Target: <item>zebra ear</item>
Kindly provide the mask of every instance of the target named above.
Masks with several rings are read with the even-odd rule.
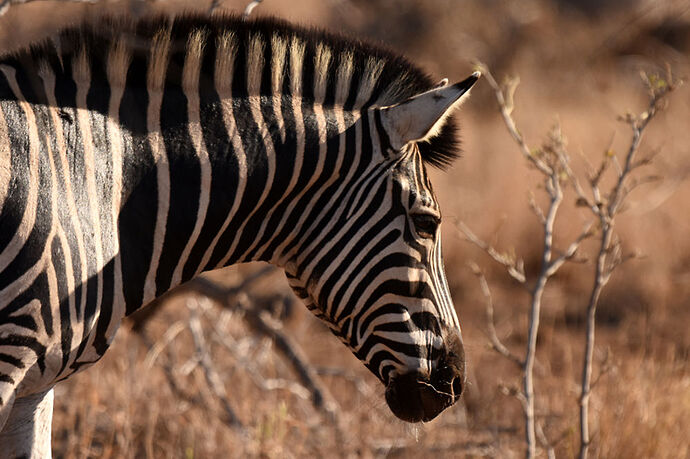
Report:
[[[388,135],[392,147],[398,150],[408,143],[414,141],[424,141],[438,134],[447,116],[466,99],[470,89],[481,75],[480,72],[474,72],[470,77],[456,84],[448,86],[441,83],[431,90],[414,96],[400,103],[380,109],[381,122]]]

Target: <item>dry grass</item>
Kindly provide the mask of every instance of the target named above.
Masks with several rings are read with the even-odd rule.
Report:
[[[296,392],[285,389],[263,391],[253,381],[247,364],[266,378],[295,381],[289,367],[271,351],[271,343],[248,335],[241,320],[202,303],[202,318],[219,373],[224,376],[231,403],[248,430],[243,437],[225,423],[223,411],[192,359],[194,346],[188,328],[184,328],[149,367],[145,361],[150,348],[125,326],[101,363],[57,387],[53,446],[58,457],[311,457],[315,456],[408,457],[518,457],[522,455],[522,417],[517,400],[503,393],[519,382],[517,370],[486,346],[483,297],[466,261],[475,260],[485,269],[494,294],[498,334],[510,348],[523,349],[526,338],[526,296],[478,250],[464,242],[452,222],[466,220],[480,236],[506,251],[515,251],[525,259],[528,275],[538,270],[540,229],[526,202],[538,175],[527,169],[503,127],[489,88],[480,83],[461,114],[464,157],[449,173],[434,172],[435,187],[444,212],[446,266],[467,346],[470,382],[464,403],[427,425],[410,427],[394,419],[386,407],[377,381],[324,328],[300,308],[285,327],[302,344],[315,367],[339,368],[348,376],[322,376],[341,409],[343,437],[338,436],[336,428]],[[530,144],[537,145],[556,119],[561,125],[577,170],[584,171],[586,158],[595,164],[608,148],[621,153],[627,142],[627,126],[616,122],[616,116],[643,108],[645,97],[636,73],[670,64],[679,76],[690,76],[690,14],[683,2],[639,2],[636,8],[611,9],[594,18],[560,8],[545,0],[516,3],[502,0],[485,7],[482,2],[432,1],[288,1],[266,0],[254,13],[269,13],[383,40],[410,56],[436,75],[459,80],[469,73],[474,58],[487,62],[497,76],[518,73],[522,82],[518,91],[516,118]],[[594,377],[605,362],[611,369],[600,379],[592,397],[593,458],[680,458],[690,456],[686,432],[690,432],[690,334],[690,237],[690,154],[688,87],[680,90],[646,134],[641,153],[661,150],[649,172],[664,178],[633,193],[630,207],[617,222],[625,251],[641,255],[620,268],[604,292],[600,306]],[[578,450],[577,396],[584,343],[584,317],[592,265],[574,264],[558,274],[545,292],[542,326],[537,355],[540,370],[536,372],[537,412],[559,457],[574,457]],[[0,23],[0,41],[3,46],[50,24],[100,12],[85,4],[62,10],[54,18],[39,14],[45,6],[38,3],[11,11]],[[149,338],[159,341],[174,322],[188,320],[187,300],[177,298],[156,317],[147,329]],[[556,245],[577,235],[588,214],[566,201],[556,231]],[[173,391],[162,368],[169,365],[184,396]],[[218,274],[226,284],[237,283],[242,269]],[[285,284],[272,281],[261,289],[285,290]],[[220,345],[222,335],[237,346],[233,352]],[[585,244],[583,253],[594,256],[596,248]],[[225,7],[243,7],[245,2],[231,1]],[[167,9],[172,2],[164,1],[154,7]]]

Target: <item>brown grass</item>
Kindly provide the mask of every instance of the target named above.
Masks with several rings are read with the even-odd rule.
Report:
[[[263,391],[252,381],[247,365],[267,378],[295,381],[287,365],[271,351],[271,343],[248,335],[242,321],[199,300],[217,371],[224,377],[232,404],[249,431],[242,437],[224,423],[224,414],[193,358],[193,341],[186,327],[148,367],[145,360],[150,348],[125,326],[101,363],[57,387],[53,445],[57,457],[312,457],[316,456],[407,457],[517,457],[522,455],[522,418],[517,400],[503,393],[519,382],[516,368],[486,347],[483,297],[466,261],[475,259],[486,271],[494,293],[498,334],[512,349],[524,349],[527,326],[526,296],[478,250],[462,240],[452,221],[466,220],[481,237],[525,258],[528,275],[538,269],[540,229],[526,202],[538,176],[527,168],[502,125],[489,89],[480,83],[460,113],[464,156],[449,173],[434,172],[435,187],[444,212],[446,267],[466,342],[470,382],[464,402],[427,425],[412,427],[395,420],[386,407],[377,381],[317,322],[300,308],[285,327],[303,345],[315,367],[341,368],[347,375],[322,377],[341,407],[343,436],[306,400],[286,389]],[[595,164],[608,147],[621,154],[628,142],[626,125],[616,122],[616,116],[641,109],[646,98],[636,73],[670,64],[679,76],[690,76],[690,14],[682,2],[639,3],[637,7],[606,10],[591,18],[544,0],[517,3],[504,0],[485,6],[480,2],[390,0],[385,2],[304,0],[297,2],[266,1],[254,13],[270,14],[379,39],[402,51],[439,77],[459,80],[471,72],[473,58],[486,62],[498,77],[509,73],[521,76],[515,116],[530,144],[538,145],[556,119],[562,126],[577,170],[585,170],[585,157]],[[687,434],[690,430],[690,334],[686,333],[690,322],[690,181],[690,144],[688,88],[682,88],[647,132],[641,153],[661,150],[649,172],[664,178],[633,193],[630,207],[617,223],[625,251],[640,255],[617,270],[600,303],[595,367],[595,378],[608,352],[609,371],[600,379],[592,397],[593,458],[689,458]],[[574,457],[578,450],[577,396],[584,343],[584,310],[591,281],[591,263],[570,265],[554,278],[546,291],[537,358],[542,369],[536,373],[537,413],[559,457]],[[6,45],[51,29],[53,24],[102,13],[102,6],[60,6],[57,14],[46,15],[43,3],[16,8],[0,21],[0,44]],[[176,298],[146,328],[150,339],[159,340],[174,322],[188,320],[187,299]],[[566,201],[556,230],[556,242],[570,240],[580,229],[588,214]],[[217,275],[227,284],[237,283],[242,270],[234,269]],[[184,395],[171,391],[163,366],[168,365]],[[212,326],[234,341],[234,353],[223,347]],[[160,1],[154,8],[180,9],[183,2]],[[287,287],[276,279],[262,288],[283,292]],[[245,2],[227,1],[223,6],[238,9]],[[595,247],[585,245],[583,254],[594,256]]]

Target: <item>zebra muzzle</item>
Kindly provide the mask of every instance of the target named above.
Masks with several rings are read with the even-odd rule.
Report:
[[[464,388],[465,376],[464,351],[459,339],[439,362],[436,368],[428,377],[424,377],[417,372],[413,372],[397,376],[387,385],[385,396],[387,404],[395,416],[404,421],[411,422],[426,422],[433,419],[445,409],[455,403],[459,398]]]

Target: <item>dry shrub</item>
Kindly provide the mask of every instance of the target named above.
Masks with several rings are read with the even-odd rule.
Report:
[[[671,458],[681,458],[690,456],[690,444],[687,438],[687,433],[690,429],[690,377],[685,364],[660,364],[641,357],[632,357],[619,367],[617,372],[596,390],[599,392],[596,417],[598,424],[599,457],[614,458],[638,457]]]

